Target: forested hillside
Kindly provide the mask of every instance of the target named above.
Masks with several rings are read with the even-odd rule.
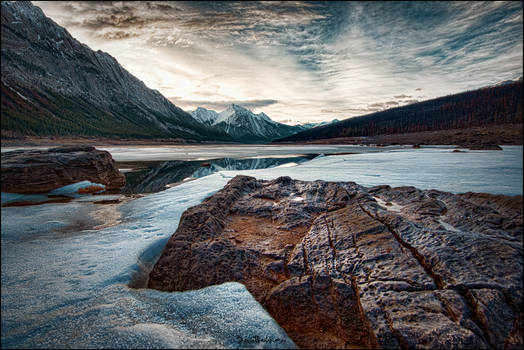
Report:
[[[515,124],[522,123],[523,117],[522,99],[523,95],[523,85],[522,80],[498,86],[484,88],[395,108],[359,117],[347,119],[333,124],[304,131],[277,141],[303,141],[343,137],[370,136],[389,134],[407,133],[453,129],[462,129],[474,127],[504,124]]]

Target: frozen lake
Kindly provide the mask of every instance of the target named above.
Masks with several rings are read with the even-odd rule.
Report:
[[[97,146],[98,149],[109,151],[116,161],[157,161],[180,160],[204,160],[222,158],[237,158],[235,159],[250,158],[288,157],[297,155],[318,154],[353,153],[375,152],[395,148],[401,148],[401,146],[379,147],[373,147],[349,145],[292,145],[288,146],[282,145],[218,145],[214,144],[212,145],[188,145],[166,146]],[[3,147],[2,152],[18,149],[35,149],[30,147]],[[39,147],[39,149],[47,149],[51,147]]]
[[[176,230],[180,216],[184,211],[220,189],[235,175],[242,174],[268,179],[284,176],[305,180],[353,181],[365,186],[388,184],[393,186],[410,185],[425,189],[433,188],[457,193],[470,191],[522,195],[522,146],[510,146],[501,151],[470,151],[455,153],[448,147],[382,149],[378,152],[320,157],[300,163],[289,163],[265,169],[221,170],[169,189],[120,204],[95,204],[87,197],[64,203],[2,208],[2,222],[1,267],[2,271],[1,320],[2,348],[48,348],[57,347],[80,348],[195,348],[290,347],[295,346],[284,332],[239,283],[230,283],[182,293],[164,293],[138,287],[170,236]],[[259,152],[273,152],[272,157],[317,153],[355,152],[345,148],[328,146],[321,151],[288,146],[280,155],[273,146],[262,146]],[[154,160],[154,149],[119,147],[114,156],[117,160]],[[204,149],[192,151],[193,159],[223,158],[225,150]],[[255,146],[248,151],[236,149],[234,158],[259,157]],[[171,154],[162,147],[159,157],[163,160]],[[104,226],[99,217],[111,217],[111,223]]]

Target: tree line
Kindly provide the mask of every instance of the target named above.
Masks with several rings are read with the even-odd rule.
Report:
[[[504,124],[521,124],[523,119],[522,99],[523,95],[523,84],[521,80],[504,85],[494,86],[443,97],[377,112],[364,116],[347,119],[337,123],[315,128],[285,138],[278,141],[295,141],[342,137],[372,136],[384,134],[392,134],[467,128]]]

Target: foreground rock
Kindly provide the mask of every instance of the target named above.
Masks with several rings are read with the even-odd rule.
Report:
[[[109,152],[98,150],[91,146],[56,147],[48,150],[21,150],[2,153],[1,158],[1,170],[2,176],[1,191],[5,192],[27,194],[46,193],[60,187],[85,180],[105,185],[107,190],[120,188],[125,185],[125,176],[118,169]]]
[[[300,347],[347,348],[357,347],[372,348],[520,348],[522,343],[522,198],[471,193],[458,195],[432,190],[423,191],[412,187],[393,188],[382,186],[367,189],[352,182],[297,181],[284,177],[271,181],[259,181],[252,177],[236,176],[220,191],[197,206],[188,209],[182,216],[178,229],[168,242],[150,275],[149,287],[166,291],[183,291],[231,281],[242,282]]]

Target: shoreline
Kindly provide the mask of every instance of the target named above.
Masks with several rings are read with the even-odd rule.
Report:
[[[306,145],[327,144],[379,146],[392,145],[445,145],[452,146],[474,144],[523,145],[523,124],[503,124],[486,127],[477,127],[466,129],[454,129],[397,134],[354,137],[344,137],[306,141],[255,143],[226,142],[214,141],[196,142],[177,139],[167,139],[163,138],[153,139],[140,139],[126,138],[122,139],[105,137],[59,136],[34,136],[22,135],[2,130],[1,147],[50,147],[55,146],[88,144],[96,146],[206,146],[271,146],[275,147],[289,145]]]
[[[388,145],[436,145],[463,146],[484,144],[501,145],[523,145],[523,124],[502,124],[492,126],[463,129],[453,129],[407,133],[383,135],[352,137],[343,137],[305,141],[298,142],[294,141],[290,142],[273,142],[272,144],[284,145],[289,144],[339,144]]]

